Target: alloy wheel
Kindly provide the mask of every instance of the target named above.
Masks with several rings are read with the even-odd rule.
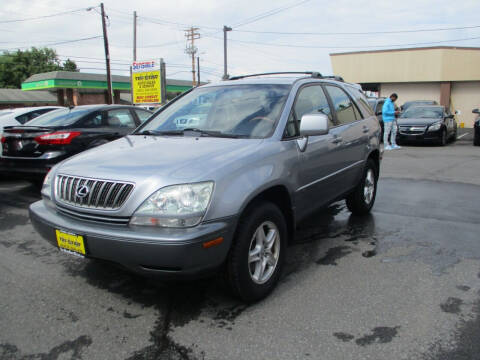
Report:
[[[248,258],[248,266],[251,279],[258,284],[263,284],[269,280],[277,267],[280,253],[280,234],[276,225],[270,221],[265,221],[255,231],[250,243]]]

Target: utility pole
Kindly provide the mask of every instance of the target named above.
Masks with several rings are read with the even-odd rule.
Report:
[[[197,59],[197,86],[200,86],[200,61],[198,56]]]
[[[232,28],[224,25],[223,29],[224,35],[224,72],[223,79],[225,80],[229,78],[229,76],[227,70],[227,33],[228,31],[232,31]]]
[[[110,67],[110,59],[108,41],[106,25],[105,17],[106,19],[106,17],[104,9],[104,4],[102,3],[100,4],[101,8],[102,24],[103,29],[103,33],[105,53],[106,62],[107,80],[107,88],[108,86],[107,95],[107,104],[112,104],[113,102],[112,85],[112,81]]]
[[[136,61],[136,53],[137,45],[136,47],[137,41],[137,15],[136,11],[134,11],[133,16],[133,61]]]
[[[192,63],[192,86],[194,87],[196,86],[195,71],[195,55],[198,49],[195,47],[194,43],[195,39],[199,39],[200,37],[200,33],[198,32],[199,28],[193,27],[189,28],[191,29],[186,29],[185,32],[185,37],[187,38],[187,42],[190,41],[190,45],[187,44],[185,51],[187,54],[191,55]]]

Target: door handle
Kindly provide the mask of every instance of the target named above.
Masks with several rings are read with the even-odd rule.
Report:
[[[364,132],[362,133],[368,133],[369,132],[369,128],[366,126],[364,126],[362,131]]]
[[[337,144],[341,143],[343,140],[343,138],[338,136],[336,137],[334,137],[333,141],[332,139],[332,143]]]

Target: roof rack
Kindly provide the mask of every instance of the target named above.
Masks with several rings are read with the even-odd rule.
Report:
[[[331,75],[329,76],[322,76],[322,78],[327,79],[331,79],[342,82],[345,82],[343,78],[341,76]]]
[[[244,75],[236,76],[226,79],[227,80],[237,80],[249,77],[263,76],[268,75],[277,75],[292,74],[296,74],[311,75],[311,77],[318,78],[323,78],[323,77],[320,72],[306,71],[304,72],[275,72],[263,73]]]

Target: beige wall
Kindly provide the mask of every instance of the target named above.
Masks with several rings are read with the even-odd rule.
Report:
[[[452,83],[451,96],[451,104],[452,110],[460,110],[462,114],[457,115],[457,119],[458,123],[464,122],[465,127],[473,127],[473,121],[476,115],[471,113],[474,108],[480,108],[480,81],[475,81],[473,82],[456,82]]]
[[[339,54],[330,54],[334,74],[342,76],[347,82],[362,83],[418,82],[480,80],[480,49],[450,48],[426,48],[421,49],[410,49],[391,51],[363,52]]]
[[[386,83],[380,85],[380,96],[387,97],[393,93],[397,93],[398,97],[396,104],[399,106],[407,101],[418,100],[434,100],[440,103],[440,83]]]
[[[456,116],[459,126],[462,121],[465,127],[469,128],[473,127],[473,121],[475,117],[471,112],[473,108],[480,108],[480,81],[474,81],[470,82],[452,82],[451,89],[451,111],[460,110],[461,114]],[[397,93],[399,97],[396,104],[400,106],[407,101],[416,100],[434,100],[440,103],[440,83],[428,82],[430,83],[386,83],[380,85],[380,96],[388,97],[391,93]]]

